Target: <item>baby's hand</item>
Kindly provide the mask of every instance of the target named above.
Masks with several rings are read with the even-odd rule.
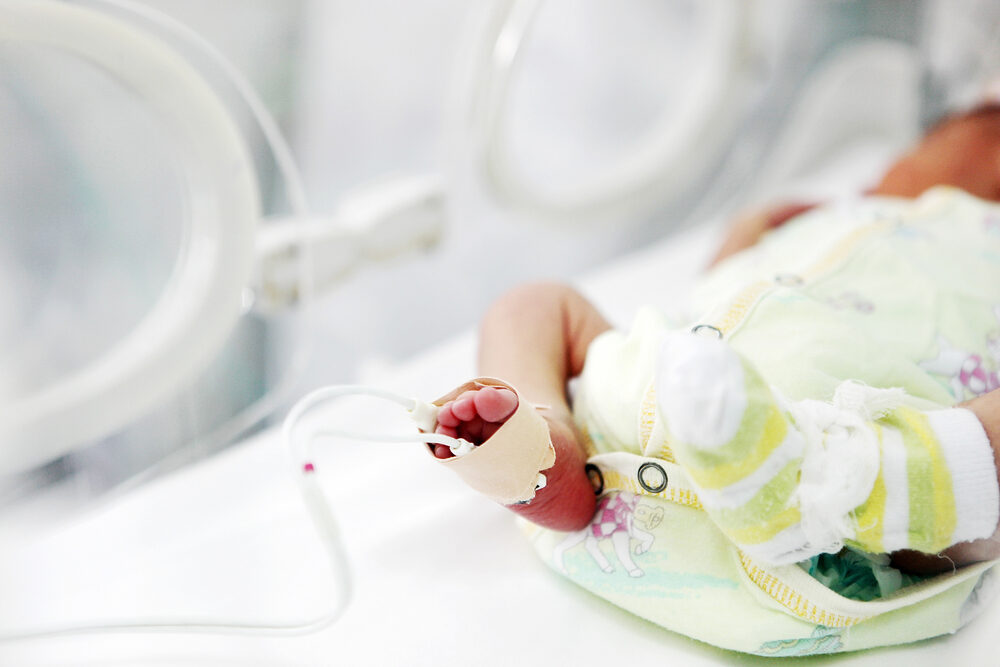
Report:
[[[475,445],[480,445],[492,436],[513,413],[518,405],[518,398],[511,390],[501,387],[487,386],[482,388],[466,391],[455,399],[444,404],[438,414],[438,425],[434,431],[448,436],[465,439]],[[448,446],[441,444],[433,445],[435,456],[440,459],[451,458],[453,454]]]
[[[818,204],[812,203],[800,203],[796,202],[773,205],[738,217],[730,227],[723,242],[712,261],[711,266],[716,264],[729,256],[756,244],[761,237],[769,231],[781,226],[793,218],[814,208]]]

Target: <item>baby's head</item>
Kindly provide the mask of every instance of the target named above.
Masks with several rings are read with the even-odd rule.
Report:
[[[916,148],[898,160],[887,172],[873,193],[892,196],[915,197],[934,185],[951,185],[959,187],[980,198],[997,201],[1000,196],[1000,104],[989,103],[961,115],[949,116],[932,128]]]

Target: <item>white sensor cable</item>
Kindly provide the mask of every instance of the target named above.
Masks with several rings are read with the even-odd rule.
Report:
[[[294,405],[283,422],[282,440],[297,470],[297,477],[302,498],[322,544],[328,555],[334,580],[334,605],[317,618],[285,622],[251,622],[190,617],[186,618],[168,618],[150,617],[132,620],[112,620],[100,623],[71,625],[10,634],[0,633],[0,643],[35,640],[82,634],[157,633],[196,633],[274,636],[297,636],[319,631],[335,622],[345,610],[350,600],[352,590],[349,561],[345,552],[336,520],[315,474],[310,445],[316,437],[332,436],[354,440],[446,444],[457,457],[471,451],[475,446],[466,440],[432,432],[436,422],[438,406],[376,388],[363,385],[335,385],[317,389],[304,397]],[[316,430],[305,437],[298,437],[297,428],[305,415],[314,408],[342,397],[360,395],[370,396],[392,402],[406,409],[422,433],[381,435],[326,428]]]
[[[342,397],[365,395],[393,402],[405,409],[423,433],[405,434],[374,434],[334,429],[317,430],[312,436],[330,436],[354,440],[443,444],[450,447],[454,455],[459,456],[472,450],[473,445],[468,441],[433,432],[437,418],[438,406],[378,388],[365,385],[332,385],[317,389],[304,397],[293,406],[283,424],[283,438],[292,453],[293,459],[301,468],[312,464],[307,449],[307,442],[294,439],[294,429],[306,413],[316,406]]]
[[[0,631],[0,643],[37,640],[84,634],[161,633],[233,634],[271,636],[298,636],[318,631],[337,621],[350,600],[350,572],[334,516],[314,474],[314,466],[307,459],[308,445],[293,438],[293,431],[300,418],[315,405],[346,395],[366,394],[395,402],[407,409],[425,434],[374,436],[367,434],[327,429],[315,432],[309,440],[318,436],[337,436],[356,440],[446,444],[457,457],[472,450],[473,445],[467,441],[433,433],[437,410],[435,406],[375,388],[351,385],[320,389],[299,401],[290,412],[283,426],[284,437],[298,465],[300,491],[321,541],[329,555],[336,589],[334,606],[319,617],[285,622],[229,620],[195,617],[154,617],[119,619],[8,633]],[[217,67],[249,109],[270,148],[285,187],[286,198],[295,218],[310,219],[310,213],[302,180],[290,149],[273,117],[246,78],[222,53],[195,31],[164,13],[129,0],[91,0],[96,4],[113,7],[156,26],[199,52]],[[305,362],[305,350],[300,349],[275,391],[248,407],[223,428],[208,435],[207,439],[233,439],[272,412],[284,398]],[[301,299],[306,301],[312,292],[313,257],[308,243],[301,243],[301,259],[297,272]],[[116,497],[151,476],[148,470],[119,487]]]
[[[317,618],[278,622],[252,622],[193,617],[152,617],[108,620],[97,623],[85,623],[17,632],[0,632],[0,643],[37,640],[76,635],[166,632],[171,633],[204,633],[285,636],[303,635],[320,630],[334,622],[343,611],[349,598],[349,576],[332,513],[312,475],[302,475],[300,487],[307,507],[330,557],[337,584],[337,597],[334,607]],[[272,152],[285,186],[288,205],[296,217],[308,218],[310,214],[301,177],[289,147],[273,117],[242,73],[216,48],[195,31],[164,13],[128,0],[93,0],[98,4],[116,8],[159,27],[204,55],[218,68],[250,110]],[[291,367],[275,392],[250,406],[236,417],[233,423],[208,437],[224,436],[226,440],[235,437],[273,411],[291,387],[297,370],[304,366],[305,354],[300,352],[292,359]],[[306,246],[300,268],[300,284],[304,293],[308,293],[311,255]],[[457,443],[444,441],[445,436],[429,435],[429,441],[452,445]],[[144,473],[124,485],[131,488],[150,475]],[[409,441],[420,441],[420,436],[413,436]],[[125,491],[120,487],[116,497]]]

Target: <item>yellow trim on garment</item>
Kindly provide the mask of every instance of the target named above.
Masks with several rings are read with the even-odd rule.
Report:
[[[730,336],[745,320],[747,316],[760,301],[772,291],[782,288],[783,285],[767,281],[760,281],[751,284],[736,295],[725,309],[720,310],[721,315],[700,320],[699,324],[711,325],[718,329],[724,337]],[[897,222],[882,222],[871,224],[853,231],[840,240],[825,256],[798,275],[804,281],[816,279],[826,272],[832,269],[846,258],[860,241],[898,226]]]
[[[640,450],[645,452],[656,421],[656,410],[655,389],[651,382],[644,395],[640,405],[639,422],[639,430]]]
[[[807,621],[825,626],[842,628],[849,627],[863,621],[865,617],[853,616],[837,613],[823,608],[808,600],[779,579],[755,564],[742,550],[739,554],[740,563],[751,580],[764,592],[795,615]]]
[[[831,269],[849,255],[860,241],[883,231],[887,231],[898,226],[897,222],[881,222],[857,229],[840,240],[837,244],[824,258],[804,272],[802,279],[815,279],[825,272]]]
[[[730,304],[725,314],[713,325],[725,336],[730,334],[745,318],[753,308],[765,295],[776,287],[773,283],[764,281],[751,284],[741,292]]]
[[[694,491],[669,484],[663,492],[653,493],[641,487],[634,475],[626,475],[618,471],[602,467],[601,472],[604,479],[604,491],[628,491],[634,494],[664,499],[682,505],[697,509],[704,509]]]
[[[655,383],[651,381],[644,394],[640,409],[640,450],[645,456],[664,460],[673,463],[677,463],[670,444],[670,438],[667,426],[663,421],[657,419],[657,409]]]

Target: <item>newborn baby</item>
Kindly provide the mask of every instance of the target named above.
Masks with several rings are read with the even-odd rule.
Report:
[[[1000,512],[994,451],[1000,448],[1000,208],[954,188],[938,188],[915,200],[907,199],[934,185],[959,186],[984,198],[1000,197],[1000,112],[989,108],[943,124],[890,170],[871,198],[814,210],[799,205],[737,225],[719,259],[746,247],[791,212],[798,215],[759,246],[722,262],[702,287],[693,320],[676,324],[649,310],[640,313],[630,334],[616,332],[584,298],[565,285],[543,284],[517,288],[494,305],[481,324],[479,370],[505,382],[471,387],[443,401],[436,430],[477,444],[488,443],[520,406],[539,406],[549,437],[532,451],[552,448],[555,463],[521,475],[543,474],[522,498],[494,496],[537,525],[576,532],[591,523],[596,507],[593,473],[586,466],[589,455],[618,451],[680,464],[714,524],[741,550],[764,562],[782,564],[836,551],[845,544],[870,553],[896,552],[896,563],[921,571],[1000,556],[999,544],[992,540]],[[572,408],[566,383],[580,376]],[[454,456],[446,446],[436,445],[434,455],[444,460]]]
[[[724,648],[765,655],[799,655],[848,651],[915,641],[954,632],[976,615],[990,599],[1000,545],[996,535],[1000,506],[996,453],[1000,446],[1000,193],[1000,108],[989,107],[945,121],[891,168],[869,197],[818,207],[806,202],[783,205],[737,222],[695,295],[689,318],[674,322],[650,308],[640,310],[630,332],[615,331],[579,293],[560,284],[517,287],[492,306],[480,326],[479,368],[483,375],[438,400],[436,431],[468,441],[457,447],[431,446],[437,459],[481,492],[529,520],[521,524],[539,556],[577,585],[655,624]]]

